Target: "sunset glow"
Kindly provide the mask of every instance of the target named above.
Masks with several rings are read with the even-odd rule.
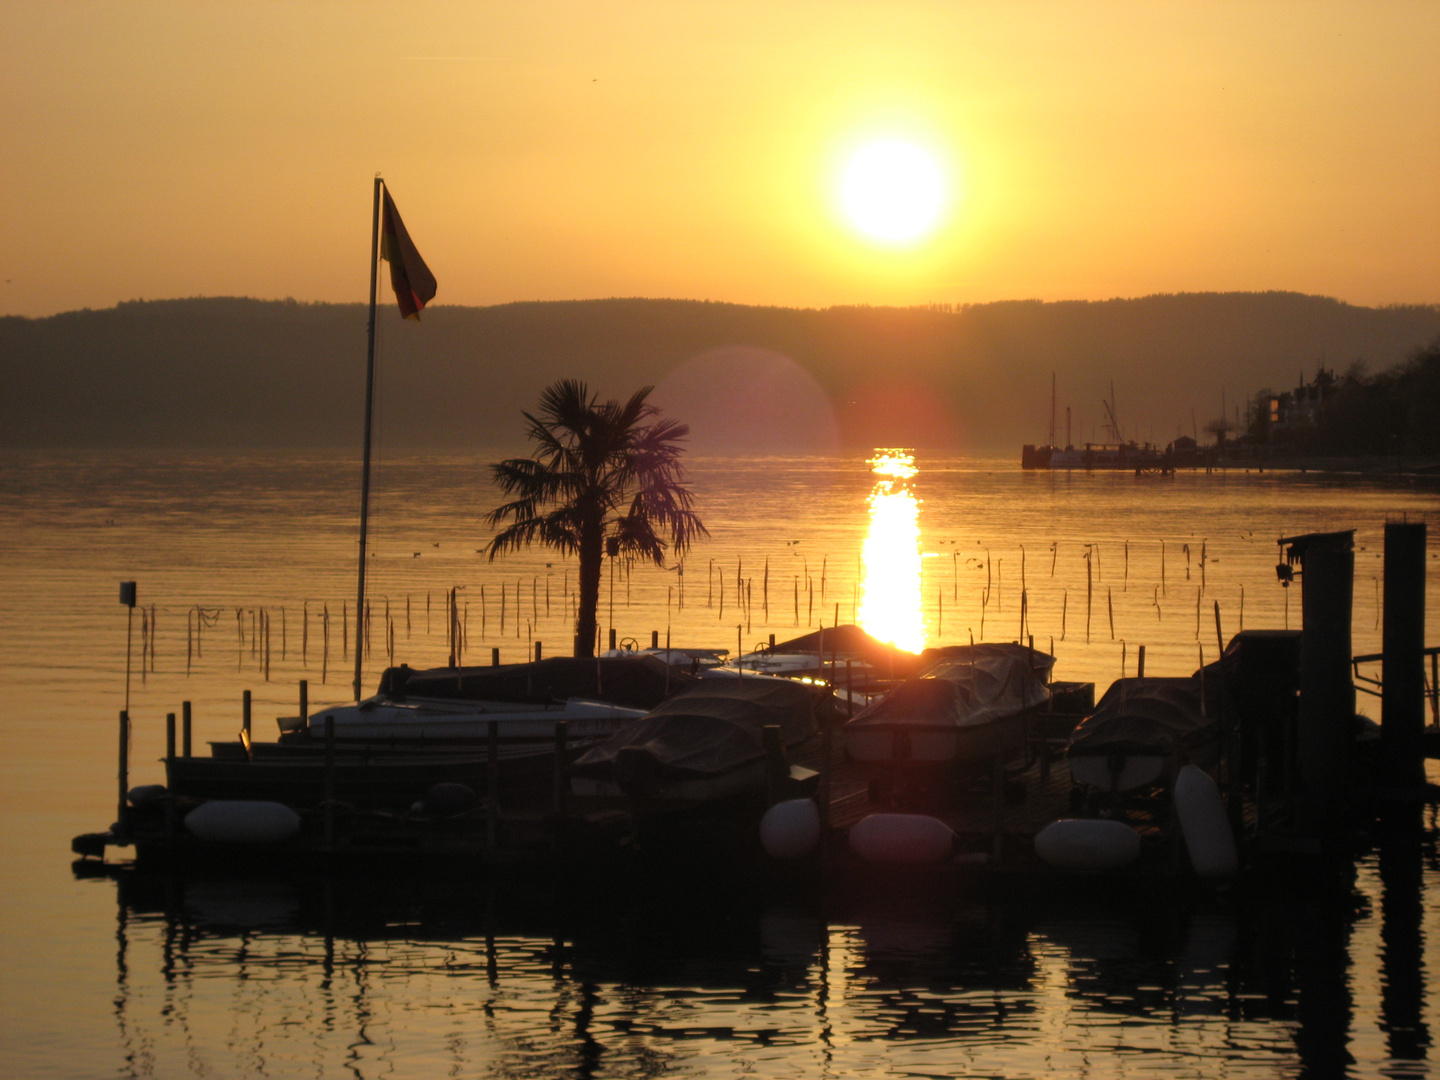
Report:
[[[876,480],[869,497],[870,525],[863,547],[864,574],[859,615],[860,626],[876,638],[917,653],[926,645],[921,606],[921,556],[919,548],[920,532],[918,518],[920,501],[908,484],[917,473],[912,452],[903,449],[882,449],[870,462]]]

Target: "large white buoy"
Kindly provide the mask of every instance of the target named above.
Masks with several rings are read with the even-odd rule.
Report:
[[[1098,819],[1063,819],[1050,823],[1036,835],[1034,842],[1035,853],[1050,866],[1066,870],[1106,870],[1123,868],[1136,861],[1141,853],[1141,841],[1138,833],[1124,822]]]
[[[868,815],[853,826],[849,834],[850,848],[861,858],[868,862],[900,864],[925,864],[945,861],[952,857],[955,834],[942,820],[924,815],[890,813]]]
[[[793,799],[777,803],[768,809],[760,822],[760,838],[763,849],[770,857],[781,860],[795,860],[805,858],[814,851],[820,841],[821,827],[819,809],[812,799]]]
[[[269,801],[214,800],[205,803],[189,813],[184,820],[185,828],[200,840],[211,843],[248,844],[278,843],[294,836],[300,829],[301,819],[295,811],[281,803]]]
[[[1208,878],[1232,877],[1238,871],[1238,855],[1223,801],[1216,785],[1209,775],[1193,764],[1186,764],[1179,772],[1174,787],[1174,805],[1191,862],[1197,875]]]

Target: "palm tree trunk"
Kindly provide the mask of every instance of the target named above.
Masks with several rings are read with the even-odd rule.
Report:
[[[582,525],[579,547],[579,597],[574,654],[578,657],[590,657],[595,655],[598,600],[600,587],[603,550],[603,525],[599,521]]]

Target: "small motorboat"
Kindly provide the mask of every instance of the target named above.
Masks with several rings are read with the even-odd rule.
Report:
[[[789,764],[789,756],[814,742],[830,697],[827,689],[787,679],[751,676],[708,680],[673,697],[583,754],[571,767],[571,791],[577,796],[613,801],[643,817],[746,805],[763,810],[767,794],[776,798],[794,798],[816,782],[818,772]]]
[[[988,771],[1024,755],[1026,743],[1026,716],[1047,708],[1052,697],[1047,682],[1055,657],[1021,645],[999,643],[928,650],[928,665],[860,712],[843,726],[845,753],[872,775],[872,790],[892,791],[939,780],[957,773]]]
[[[1221,745],[1221,726],[1217,716],[1208,714],[1199,677],[1130,677],[1114,681],[1091,714],[1071,732],[1068,755],[1072,778],[1093,788],[1121,792],[1172,781],[1187,761],[1208,770],[1219,760]]]

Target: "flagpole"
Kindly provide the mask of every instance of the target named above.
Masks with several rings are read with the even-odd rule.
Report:
[[[373,187],[372,238],[365,404],[359,544],[358,588],[356,615],[354,694],[357,702],[361,700],[363,671],[368,510],[370,479],[378,276],[381,194],[383,180],[377,173]]]

